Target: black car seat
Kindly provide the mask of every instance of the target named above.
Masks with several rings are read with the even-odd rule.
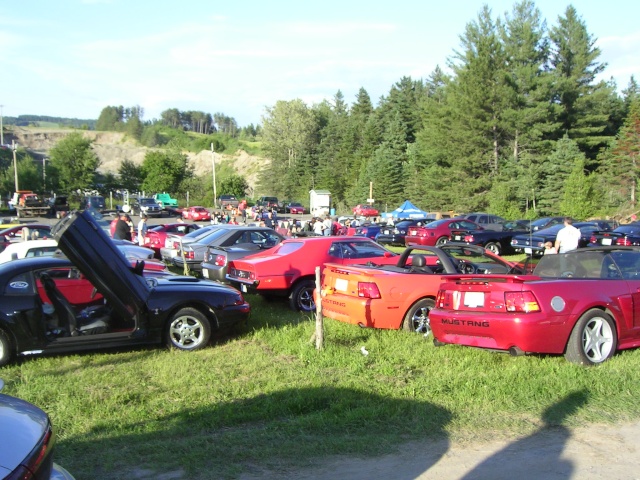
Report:
[[[47,296],[51,301],[60,321],[68,330],[71,336],[76,336],[82,334],[91,334],[102,333],[107,332],[109,316],[107,315],[96,316],[93,318],[85,319],[82,314],[77,315],[71,304],[58,289],[53,279],[47,273],[43,273],[39,276]]]
[[[410,271],[412,273],[433,273],[433,271],[430,267],[426,265],[426,258],[422,255],[418,254],[412,256]]]

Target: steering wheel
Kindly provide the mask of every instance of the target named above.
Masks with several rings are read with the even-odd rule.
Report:
[[[460,260],[458,266],[459,271],[464,274],[473,274],[477,272],[476,268],[472,263],[468,263],[463,260]]]

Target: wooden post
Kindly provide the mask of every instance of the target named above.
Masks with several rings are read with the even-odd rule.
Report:
[[[314,333],[316,348],[317,350],[321,350],[323,347],[324,334],[323,331],[323,317],[322,312],[321,289],[321,282],[320,267],[316,267],[315,272],[316,294],[315,298],[316,312],[316,322],[315,335]]]

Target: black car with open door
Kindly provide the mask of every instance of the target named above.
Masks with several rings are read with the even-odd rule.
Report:
[[[237,289],[211,281],[181,276],[171,276],[162,278],[142,276],[143,264],[133,267],[89,213],[73,213],[56,224],[52,230],[60,249],[72,263],[58,258],[36,258],[12,261],[0,266],[0,365],[6,364],[17,356],[44,353],[60,353],[119,346],[166,342],[172,347],[184,350],[195,350],[208,345],[212,331],[248,321],[251,308]]]

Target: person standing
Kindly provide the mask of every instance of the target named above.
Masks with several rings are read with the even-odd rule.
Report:
[[[138,242],[140,246],[144,246],[145,238],[146,234],[148,230],[147,220],[147,216],[144,214],[142,214],[139,221],[137,235],[138,233]]]
[[[555,248],[558,253],[565,253],[578,249],[581,234],[580,230],[573,226],[573,219],[570,217],[564,217],[564,227],[557,234],[555,242]]]
[[[328,214],[323,222],[323,235],[326,236],[330,236],[332,233],[332,223],[333,223],[330,216]]]
[[[130,240],[130,230],[128,225],[125,219],[125,214],[121,212],[115,226],[113,238],[116,239],[126,240]]]

